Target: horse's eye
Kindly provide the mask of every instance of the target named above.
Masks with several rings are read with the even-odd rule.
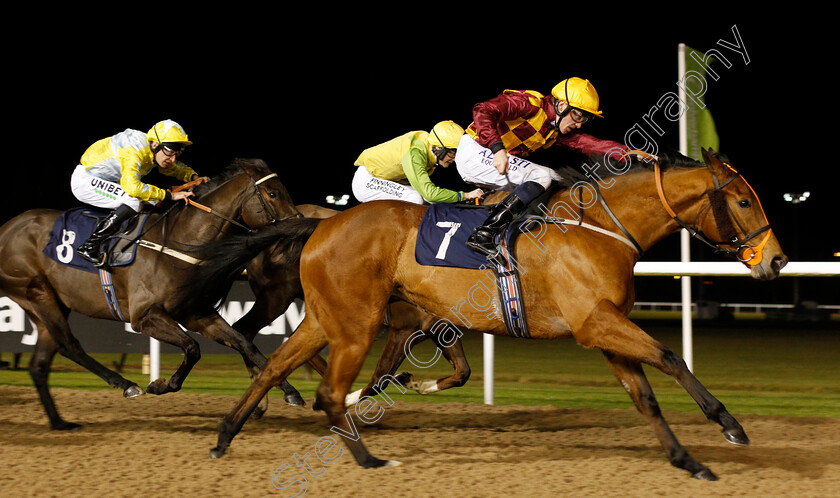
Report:
[[[742,200],[738,203],[740,207],[744,208],[748,208],[751,206],[751,202],[748,200]]]
[[[277,198],[277,193],[275,192],[269,192],[268,194],[269,198],[273,199]]]

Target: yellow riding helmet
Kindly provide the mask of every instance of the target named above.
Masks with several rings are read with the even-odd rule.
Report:
[[[576,77],[572,77],[562,81],[553,88],[551,93],[555,98],[565,101],[571,106],[602,118],[602,113],[599,109],[599,97],[594,87],[588,80]]]
[[[161,143],[177,143],[186,146],[192,144],[184,130],[179,124],[174,121],[168,119],[159,122],[152,127],[147,134],[147,141]]]
[[[439,147],[443,147],[447,149],[456,149],[462,136],[465,132],[463,128],[453,121],[447,120],[436,124],[429,135],[427,140],[431,146]]]

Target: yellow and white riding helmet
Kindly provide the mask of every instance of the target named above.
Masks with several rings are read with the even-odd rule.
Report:
[[[162,146],[176,150],[181,150],[185,147],[192,144],[182,126],[170,119],[166,119],[157,123],[151,128],[147,134],[147,140],[150,142],[156,142]]]

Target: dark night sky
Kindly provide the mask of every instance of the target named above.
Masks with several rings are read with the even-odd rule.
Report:
[[[170,118],[182,123],[195,144],[182,159],[202,173],[212,175],[236,157],[263,157],[280,176],[297,203],[322,203],[326,194],[349,193],[354,160],[361,150],[413,129],[426,129],[447,118],[468,126],[472,105],[510,88],[548,91],[559,81],[570,76],[588,77],[598,90],[605,117],[586,130],[594,135],[620,141],[665,92],[677,92],[677,45],[681,42],[701,51],[717,47],[717,40],[735,41],[732,28],[736,26],[750,59],[748,64],[734,51],[722,49],[734,66],[719,69],[721,78],[711,83],[705,97],[718,129],[721,150],[755,187],[781,244],[790,254],[796,237],[800,260],[827,261],[840,249],[840,235],[817,230],[837,226],[835,203],[829,203],[835,187],[823,178],[836,161],[820,159],[817,148],[828,143],[829,128],[820,124],[833,114],[818,45],[831,32],[786,14],[784,20],[770,22],[720,11],[671,19],[654,14],[632,18],[588,21],[575,15],[541,14],[537,8],[518,17],[497,19],[517,26],[494,36],[493,19],[453,20],[440,32],[433,17],[418,13],[395,22],[378,21],[370,26],[342,19],[345,13],[331,12],[329,18],[299,15],[248,26],[242,13],[228,25],[190,23],[194,30],[173,29],[173,36],[163,41],[159,33],[132,42],[108,43],[96,34],[43,32],[51,40],[47,48],[11,52],[11,89],[6,92],[6,169],[25,175],[4,195],[0,223],[31,207],[69,208],[77,204],[69,189],[69,176],[85,148],[94,141],[129,127],[146,131],[159,119]],[[794,226],[794,208],[781,199],[785,191],[811,190],[811,200],[796,207],[800,223]],[[653,259],[678,259],[678,237],[673,237]],[[452,171],[434,174],[437,181],[450,187],[459,185]],[[675,123],[659,143],[663,147],[678,146]],[[569,159],[547,151],[539,161],[550,166]],[[542,21],[540,28],[525,29],[525,19]],[[411,26],[422,19],[428,26]]]

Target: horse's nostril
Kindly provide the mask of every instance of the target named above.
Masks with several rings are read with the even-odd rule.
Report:
[[[777,271],[779,271],[785,267],[788,262],[788,258],[784,256],[777,256],[773,258],[772,263],[772,267]]]

